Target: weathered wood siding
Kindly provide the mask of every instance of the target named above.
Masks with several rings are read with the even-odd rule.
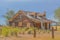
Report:
[[[21,27],[22,27],[22,22],[18,22],[18,26]]]

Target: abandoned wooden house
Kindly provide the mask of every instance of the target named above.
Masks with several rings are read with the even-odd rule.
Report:
[[[36,27],[41,28],[50,29],[50,28],[52,21],[48,20],[46,17],[46,12],[41,13],[37,12],[35,12],[23,11],[22,12],[21,10],[17,12],[16,15],[13,16],[9,21],[10,26],[11,26],[24,27]]]

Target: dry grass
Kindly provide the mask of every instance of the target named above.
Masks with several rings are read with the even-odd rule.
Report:
[[[46,33],[44,34],[37,34],[36,38],[32,37],[34,36],[32,35],[27,34],[23,35],[22,34],[18,37],[13,36],[9,37],[6,37],[0,38],[0,40],[60,40],[60,34],[55,34],[55,38],[53,39],[51,38],[51,34]]]
[[[59,29],[56,31],[55,30],[55,35],[54,39],[52,39],[51,31],[50,33],[45,32],[44,34],[42,31],[39,35],[38,32],[35,39],[33,36],[33,34],[26,34],[22,35],[24,34],[19,34],[19,36],[18,37],[14,36],[6,37],[0,37],[0,40],[56,40],[60,40],[60,26],[56,27]]]

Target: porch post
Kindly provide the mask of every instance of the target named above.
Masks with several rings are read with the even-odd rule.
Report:
[[[47,21],[47,29],[49,29],[49,23]]]
[[[57,22],[56,24],[56,32],[57,30]]]
[[[43,25],[43,22],[41,22],[41,29],[45,29]]]
[[[51,27],[51,23],[49,23],[49,31]]]

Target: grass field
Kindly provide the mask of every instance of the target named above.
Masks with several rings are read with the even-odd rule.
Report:
[[[0,36],[0,40],[60,40],[60,26],[57,27],[58,30],[54,32],[55,34],[54,35],[54,39],[52,39],[51,31],[46,32],[46,31],[43,30],[39,31],[41,32],[37,31],[36,38],[33,37],[33,33],[31,34],[26,34],[28,33],[22,34],[18,34],[18,36],[7,36],[9,37]],[[31,30],[30,28],[29,30]],[[18,31],[18,30],[17,29],[17,31]],[[38,32],[39,32],[39,33],[38,34]]]

